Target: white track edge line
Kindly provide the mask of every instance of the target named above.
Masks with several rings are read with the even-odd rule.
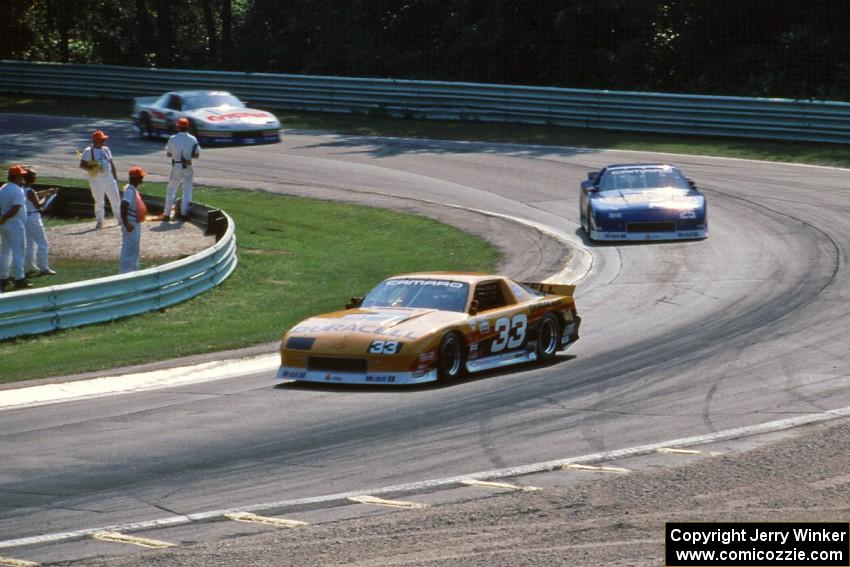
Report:
[[[202,512],[131,523],[19,538],[0,542],[0,549],[39,544],[55,543],[83,538],[102,531],[138,531],[185,525],[193,522],[210,521],[235,513],[246,512],[258,512],[276,509],[343,501],[350,497],[365,494],[414,493],[459,484],[466,480],[489,480],[552,471],[568,464],[599,462],[638,456],[654,452],[660,447],[675,447],[699,445],[753,435],[769,433],[790,429],[803,425],[817,423],[850,416],[850,406],[816,414],[806,415],[750,426],[741,427],[712,433],[642,445],[623,449],[555,460],[423,481],[306,498],[269,502],[234,508]]]

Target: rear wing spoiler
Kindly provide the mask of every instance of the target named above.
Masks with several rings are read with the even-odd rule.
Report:
[[[533,282],[522,282],[524,285],[541,292],[545,294],[550,294],[571,297],[574,295],[576,285],[569,285]]]

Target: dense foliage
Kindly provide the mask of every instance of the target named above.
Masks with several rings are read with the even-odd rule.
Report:
[[[4,0],[0,5],[0,58],[147,66],[466,81],[593,88],[850,100],[850,10],[843,0],[188,0],[129,0],[122,2],[103,0]]]

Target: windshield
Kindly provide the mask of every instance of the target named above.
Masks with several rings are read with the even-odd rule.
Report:
[[[672,188],[689,190],[689,186],[683,175],[676,168],[660,166],[658,167],[619,168],[606,171],[600,184],[599,191],[610,191],[637,190],[661,188]]]
[[[211,94],[206,94],[186,96],[183,101],[183,110],[192,110],[204,108],[216,107],[225,105],[243,108],[244,104],[237,98],[233,95],[220,93]]]
[[[423,308],[461,312],[465,312],[469,288],[468,284],[449,280],[423,279],[390,279],[383,282],[373,289],[364,299],[361,307],[392,307]]]

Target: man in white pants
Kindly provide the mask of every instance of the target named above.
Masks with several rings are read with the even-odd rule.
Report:
[[[141,224],[138,218],[138,204],[139,188],[142,184],[145,173],[140,167],[134,166],[129,169],[129,183],[124,190],[121,203],[120,216],[122,239],[120,255],[120,272],[124,273],[140,269],[140,248]]]
[[[19,165],[13,165],[8,170],[8,182],[0,188],[0,238],[2,242],[0,246],[0,291],[8,285],[10,273],[10,263],[15,290],[33,287],[26,279],[24,264],[26,232],[26,224],[25,199],[22,186],[26,169]]]
[[[94,202],[94,208],[97,229],[102,229],[105,215],[104,195],[108,198],[112,209],[113,216],[118,217],[120,209],[120,198],[117,183],[117,174],[110,149],[105,144],[105,140],[109,138],[103,131],[97,130],[92,135],[92,144],[83,151],[79,167],[89,173],[89,183]]]
[[[197,138],[188,132],[190,122],[185,118],[181,118],[176,122],[179,132],[170,137],[165,148],[167,156],[171,159],[172,168],[167,188],[163,218],[163,222],[168,222],[171,218],[171,209],[175,201],[178,184],[182,184],[183,188],[180,214],[180,218],[188,218],[192,198],[193,178],[193,169],[192,160],[199,158],[200,148]]]
[[[24,178],[24,192],[26,199],[26,248],[25,269],[27,273],[37,272],[43,275],[54,275],[57,273],[49,267],[49,247],[42,221],[42,202],[40,197],[33,187],[38,175],[33,169],[27,169]]]

